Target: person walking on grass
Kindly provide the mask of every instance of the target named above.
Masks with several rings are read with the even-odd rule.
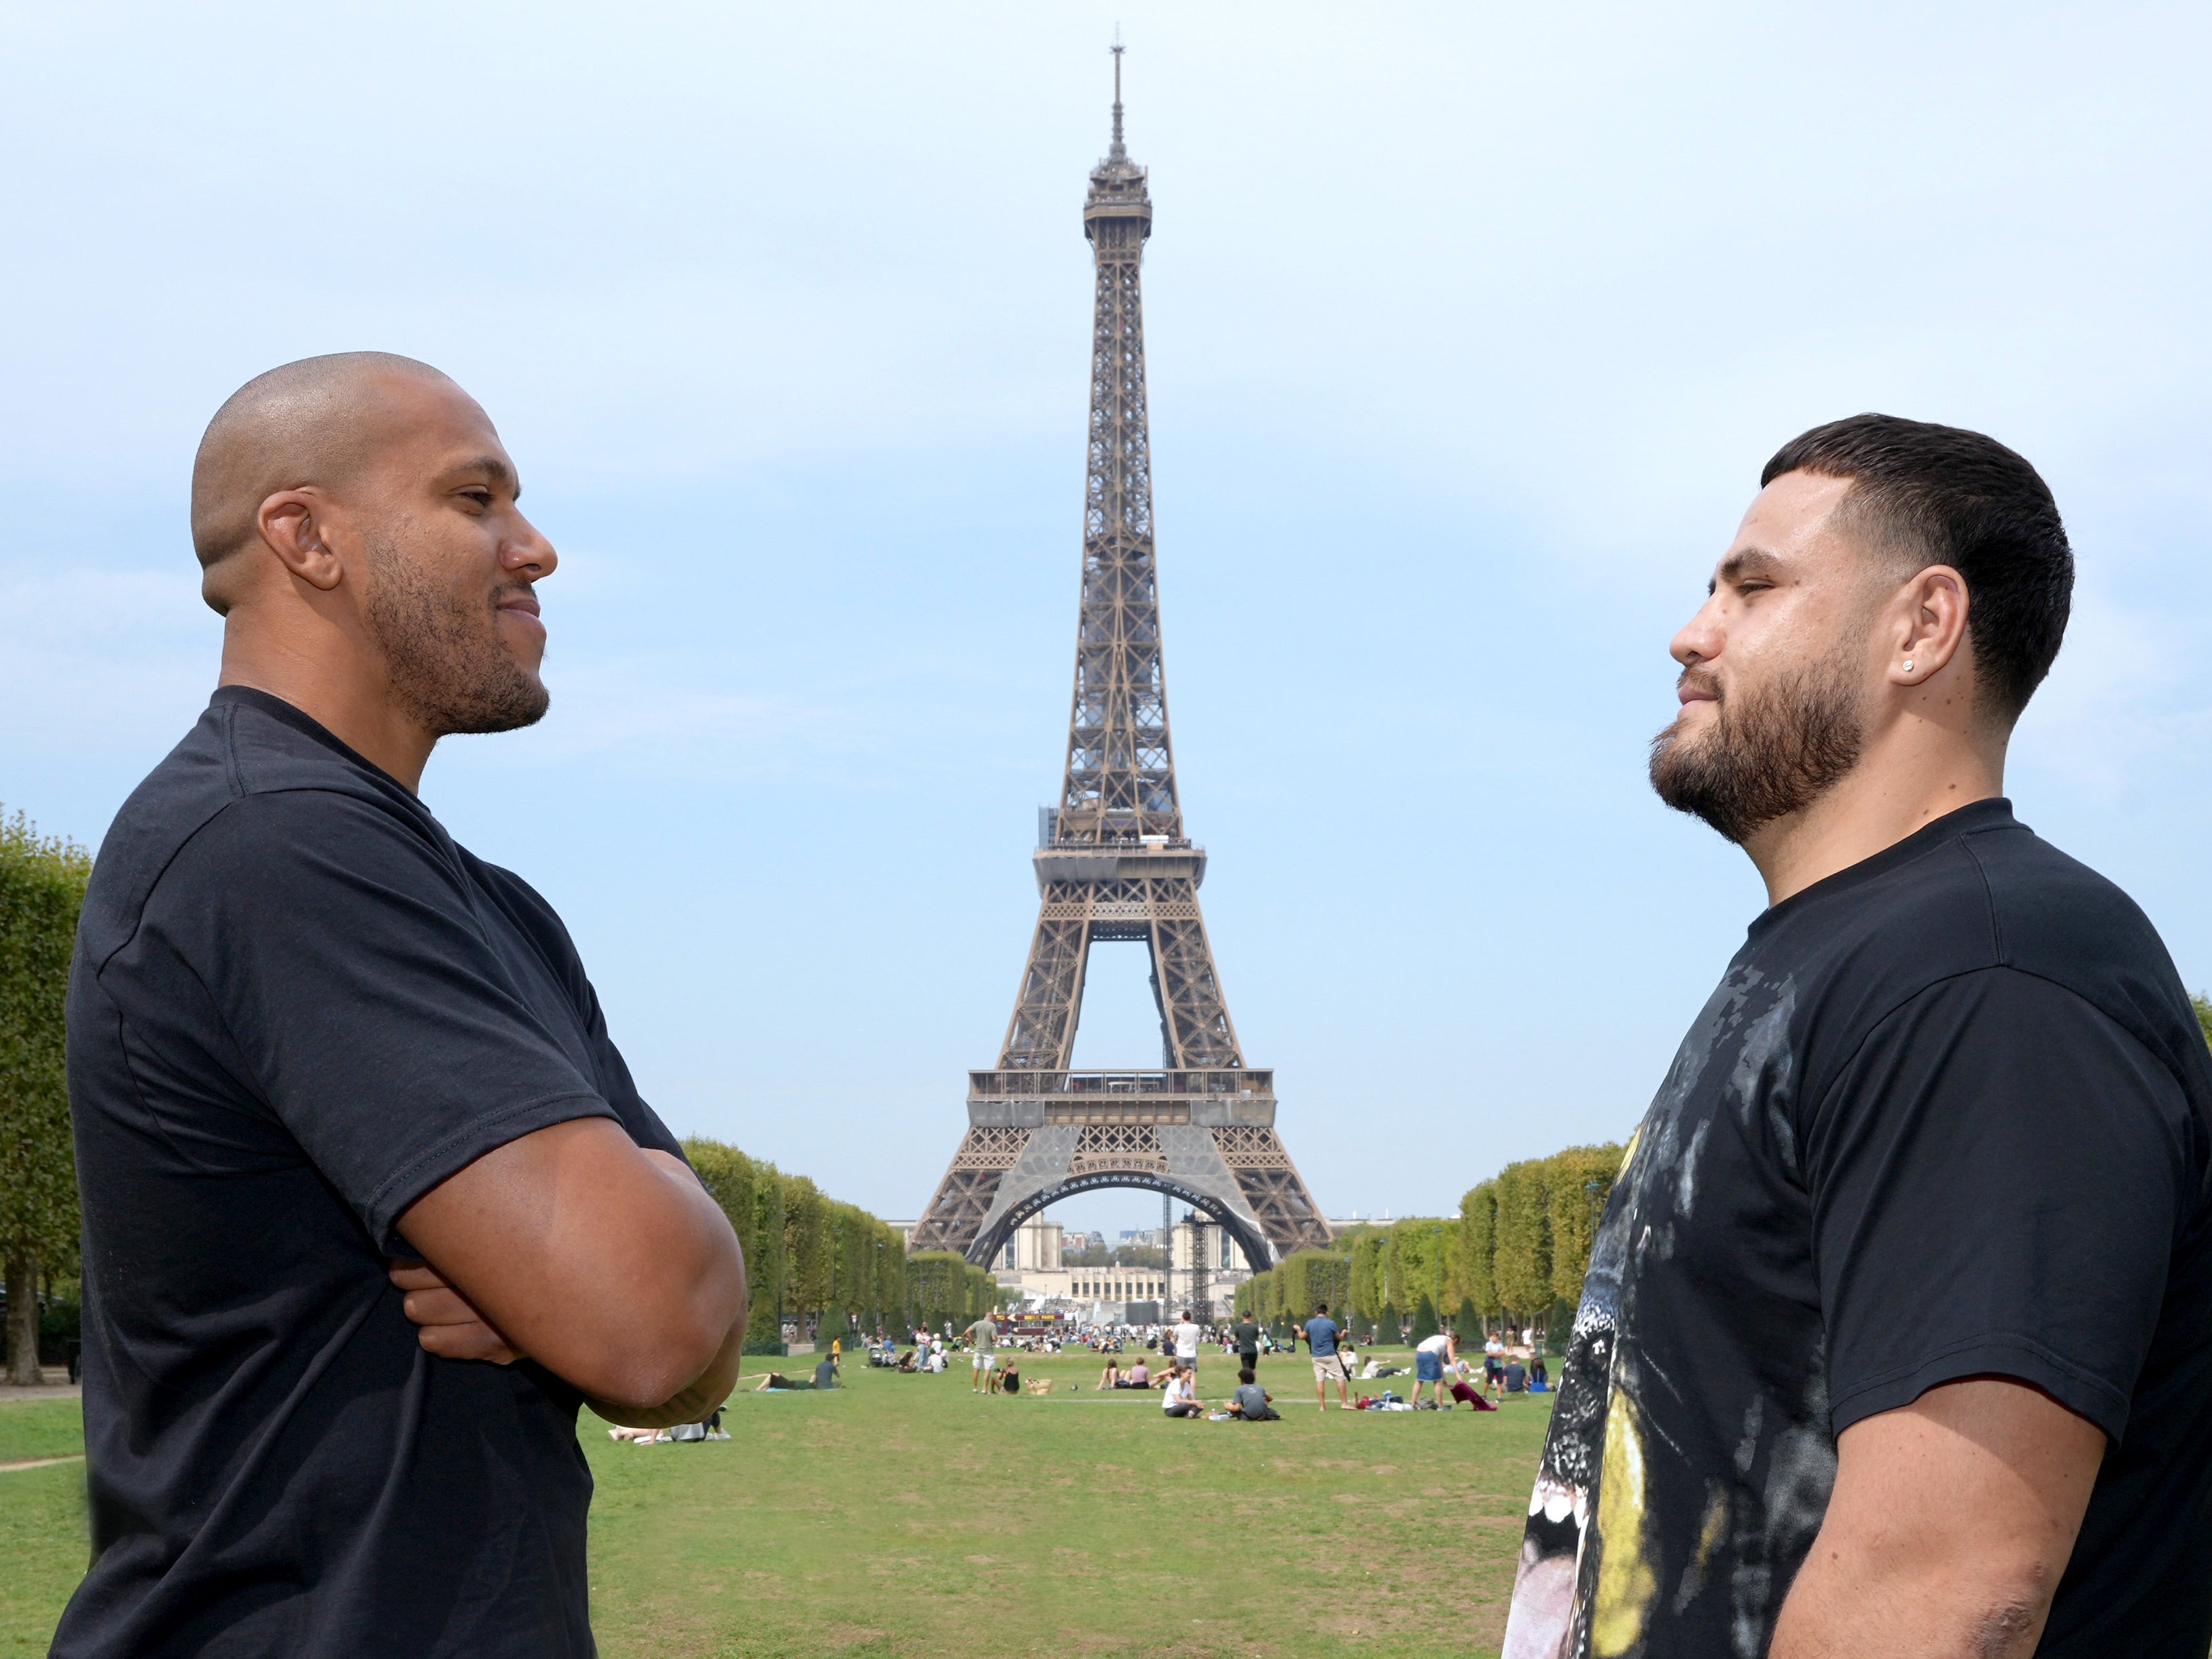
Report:
[[[989,1393],[996,1382],[994,1373],[996,1364],[997,1328],[994,1316],[987,1313],[974,1322],[965,1334],[971,1345],[971,1393]]]
[[[1188,1370],[1194,1376],[1197,1367],[1199,1347],[1202,1334],[1200,1328],[1195,1322],[1191,1311],[1186,1309],[1182,1322],[1173,1329],[1174,1361],[1178,1367]]]
[[[1316,1380],[1317,1401],[1322,1410],[1326,1410],[1326,1391],[1329,1381],[1334,1380],[1339,1391],[1340,1409],[1350,1409],[1348,1374],[1338,1350],[1340,1328],[1330,1316],[1326,1302],[1316,1304],[1315,1314],[1304,1326]]]
[[[1649,777],[1660,798],[1744,848],[1767,896],[1656,1091],[1601,1214],[1528,1515],[1504,1654],[1638,1653],[1647,1659],[1965,1655],[1984,1659],[2204,1659],[2212,1626],[2212,1051],[2152,921],[2121,890],[2019,823],[2004,791],[2014,725],[2057,653],[2070,609],[2075,562],[2052,492],[2025,459],[1978,432],[1864,414],[1805,432],[1775,454],[1694,615],[1673,640],[1680,712],[1653,742]],[[2093,677],[2127,665],[2134,641],[2099,636]]]
[[[1261,1340],[1261,1328],[1250,1315],[1247,1314],[1236,1324],[1231,1334],[1239,1370],[1255,1370]]]

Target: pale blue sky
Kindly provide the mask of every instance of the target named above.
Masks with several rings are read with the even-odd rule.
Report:
[[[1073,637],[1090,272],[1079,205],[1105,136],[1112,27],[1128,41],[1129,141],[1158,204],[1146,291],[1170,697],[1189,827],[1213,856],[1204,901],[1247,1055],[1277,1068],[1288,1144],[1332,1212],[1439,1209],[1506,1159],[1626,1133],[1760,899],[1741,857],[1649,797],[1643,745],[1673,709],[1666,647],[1778,444],[1809,423],[1867,407],[1984,428],[2024,451],[2056,488],[2081,558],[2075,629],[2016,739],[2012,791],[2025,819],[2132,890],[2195,986],[2212,981],[2206,861],[2212,216],[2201,6],[1577,7],[1243,5],[380,4],[16,7],[0,14],[0,800],[88,842],[204,702],[219,629],[197,601],[183,494],[200,425],[234,386],[278,361],[361,346],[418,355],[455,374],[499,422],[564,565],[544,588],[555,710],[536,732],[447,744],[424,793],[465,842],[538,884],[568,916],[643,1087],[676,1127],[726,1137],[888,1215],[916,1212],[960,1133],[964,1069],[994,1060],[1034,915],[1033,810],[1057,789]],[[1156,1051],[1141,972],[1125,953],[1097,963],[1081,1057],[1142,1063]],[[1158,1202],[1135,1193],[1088,1200],[1069,1220],[1139,1226]]]

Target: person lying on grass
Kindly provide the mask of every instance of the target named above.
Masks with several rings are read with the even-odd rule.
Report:
[[[1122,1372],[1116,1361],[1109,1358],[1103,1369],[1098,1386],[1101,1390],[1109,1389],[1123,1386]]]

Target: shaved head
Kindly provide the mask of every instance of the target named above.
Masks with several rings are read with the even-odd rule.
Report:
[[[310,485],[341,492],[392,434],[404,410],[391,392],[409,380],[451,381],[438,370],[416,360],[389,353],[359,351],[307,358],[271,369],[242,386],[220,407],[204,434],[194,464],[191,512],[193,544],[204,571],[237,553],[255,538],[259,507],[273,494]]]

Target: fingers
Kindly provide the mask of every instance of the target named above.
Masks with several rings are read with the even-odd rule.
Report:
[[[479,1321],[461,1324],[427,1325],[417,1334],[421,1347],[434,1355],[447,1359],[479,1360],[505,1365],[522,1357],[495,1328]]]
[[[409,1321],[422,1326],[450,1326],[482,1322],[480,1314],[458,1293],[447,1288],[410,1290],[403,1298],[403,1310]]]
[[[443,1358],[479,1360],[506,1365],[523,1356],[473,1306],[425,1262],[394,1261],[388,1270],[391,1281],[405,1293],[401,1305],[405,1317],[422,1328],[417,1339],[424,1350]]]

